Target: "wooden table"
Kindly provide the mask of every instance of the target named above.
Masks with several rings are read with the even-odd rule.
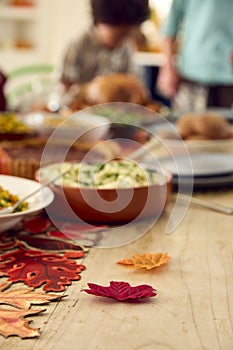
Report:
[[[92,248],[83,261],[87,268],[82,274],[81,280],[72,284],[65,292],[69,296],[58,302],[53,302],[46,306],[47,311],[33,318],[32,327],[40,327],[41,333],[39,338],[21,340],[16,337],[4,338],[0,335],[0,350],[7,350],[85,350],[119,350],[233,350],[233,234],[232,230],[233,216],[220,214],[207,209],[190,206],[182,222],[173,233],[169,235],[164,232],[173,202],[163,215],[153,228],[142,237],[133,243],[121,247],[108,249]],[[128,282],[132,285],[149,284],[158,289],[158,295],[146,301],[134,302],[118,302],[111,299],[92,296],[79,291],[87,286],[88,281],[108,286],[111,280]],[[171,258],[167,265],[150,271],[135,270],[127,269],[115,263],[120,259],[131,257],[133,253],[156,252],[169,252]],[[232,205],[233,191],[228,191],[204,194],[205,198],[226,205]]]

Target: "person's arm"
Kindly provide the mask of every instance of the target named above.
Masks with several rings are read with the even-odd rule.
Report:
[[[174,50],[175,42],[175,38],[171,37],[167,37],[164,41],[163,46],[163,50],[165,57],[165,61],[164,65],[160,68],[157,80],[157,87],[160,92],[165,96],[168,98],[172,98],[175,94],[177,90],[179,83],[180,78],[175,66],[175,48]]]
[[[74,79],[74,75],[69,75],[70,73],[73,69],[73,63],[71,62],[69,63],[66,61],[63,66],[63,69],[59,80],[63,87],[65,92],[66,91],[73,90],[77,92],[80,89],[81,83],[76,80],[75,82]],[[80,67],[75,68],[78,70],[79,68]]]
[[[157,86],[158,90],[162,93],[168,98],[172,98],[175,94],[177,90],[179,82],[179,75],[176,68],[175,62],[176,50],[175,51],[176,38],[185,9],[185,4],[184,0],[173,0],[169,14],[167,19],[162,30],[162,34],[164,38],[163,45],[163,52],[165,57],[165,61],[164,65],[160,68],[157,81]]]
[[[65,52],[62,63],[60,71],[60,82],[63,86],[65,90],[65,91],[69,91],[70,89],[79,90],[80,81],[80,72],[82,68],[80,61],[80,52],[83,52],[81,40],[77,41],[75,41],[70,43]]]

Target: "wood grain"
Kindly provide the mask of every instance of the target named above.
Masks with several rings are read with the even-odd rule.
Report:
[[[105,249],[93,248],[83,261],[87,268],[82,275],[82,279],[68,288],[65,293],[69,296],[58,302],[49,304],[45,313],[33,318],[32,326],[41,328],[41,335],[38,339],[23,340],[13,337],[7,339],[0,337],[0,350],[63,350],[67,349],[76,350],[102,350],[106,349],[119,350],[233,350],[233,234],[232,230],[233,216],[216,213],[207,209],[190,206],[183,220],[176,230],[171,235],[165,234],[165,229],[170,210],[169,208],[151,230],[135,242],[119,248]],[[108,285],[110,280],[127,281],[132,285],[144,283],[149,284],[158,289],[158,296],[147,301],[122,303],[109,299],[92,296],[79,291],[90,282]],[[135,253],[154,252],[165,251],[172,257],[167,264],[151,271],[127,269],[115,263],[120,259],[131,256]],[[226,205],[232,205],[233,191],[205,194],[200,197]]]

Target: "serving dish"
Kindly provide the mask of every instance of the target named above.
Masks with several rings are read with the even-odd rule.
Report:
[[[109,120],[105,117],[85,112],[84,110],[79,112],[75,113],[68,117],[65,117],[57,113],[41,112],[34,112],[26,114],[21,117],[26,125],[31,128],[35,128],[41,136],[50,135],[53,133],[53,136],[59,138],[67,138],[73,140],[73,142],[78,140],[80,142],[87,142],[99,140],[105,137],[108,133],[110,126]]]
[[[142,142],[150,137],[150,132],[153,127],[164,123],[165,118],[161,114],[150,108],[145,106],[137,105],[139,104],[114,102],[112,103],[106,103],[86,108],[87,113],[93,113],[107,118],[110,124],[110,128],[109,133],[111,138],[120,138],[138,140],[136,141]]]
[[[87,111],[106,117],[111,123],[116,123],[122,126],[133,125],[131,126],[142,127],[148,126],[155,123],[161,122],[161,114],[153,110],[148,107],[126,102],[122,103],[118,102],[113,102],[111,103],[106,103],[94,106],[87,108]]]
[[[165,206],[169,199],[172,188],[172,177],[171,173],[164,169],[142,164],[137,164],[143,169],[158,173],[161,179],[156,183],[145,186],[122,188],[75,187],[58,183],[50,186],[54,192],[55,198],[53,203],[49,208],[49,214],[56,216],[82,220],[89,223],[119,224],[154,216],[159,217],[163,211]],[[49,181],[48,174],[51,177],[56,175],[57,172],[61,171],[61,164],[57,163],[40,168],[36,174],[36,179],[42,183]]]
[[[174,123],[167,124],[164,128],[159,131],[157,135],[165,146],[174,152],[181,153],[182,149],[186,148],[192,153],[196,152],[211,151],[227,152],[232,150],[233,144],[233,128],[230,117],[226,118],[224,113],[217,112],[217,109],[208,109],[202,112],[192,112],[180,114]]]
[[[14,113],[10,112],[0,112],[0,141],[9,141],[24,140],[22,139],[33,137],[37,135],[37,131],[33,128],[30,127],[26,125],[23,120],[21,120],[20,116]]]
[[[51,139],[48,143],[48,137],[37,137],[34,138],[18,141],[5,142],[1,144],[0,153],[0,172],[3,174],[23,177],[34,180],[35,172],[39,167],[56,162],[62,162],[63,160],[70,161],[81,161],[85,156],[96,158],[104,159],[117,156],[120,149],[113,140],[109,140],[107,147],[101,142],[77,142],[73,143],[68,140],[63,140],[56,138]]]
[[[205,112],[210,113],[217,114],[222,117],[226,119],[231,123],[233,123],[233,108],[212,107],[211,107],[210,107],[206,109]],[[183,113],[170,110],[169,117],[170,120],[176,121]],[[185,113],[193,113],[193,111],[185,111]]]
[[[182,153],[182,151],[186,146],[190,153],[205,152],[209,151],[218,152],[225,152],[232,151],[233,149],[233,138],[229,139],[209,140],[205,140],[193,141],[195,140],[184,141],[168,139],[163,139],[162,141],[168,148],[173,150],[173,152],[178,153]]]
[[[44,208],[51,204],[54,198],[54,195],[52,191],[49,187],[45,187],[42,191],[36,194],[29,199],[28,200],[28,208],[24,211],[0,215],[0,232],[7,230],[14,227],[18,223],[25,217],[32,214],[39,212]],[[24,197],[35,190],[42,186],[36,181],[8,175],[0,175],[0,184],[3,188],[8,190],[11,193],[16,195],[20,198]]]
[[[171,128],[165,128],[160,130],[157,135],[162,144],[172,151],[174,154],[178,154],[183,153],[184,149],[189,151],[191,153],[214,151],[215,152],[228,152],[233,150],[233,137],[225,139],[220,139],[198,140],[183,140],[179,135],[177,130],[176,133],[174,124]],[[233,127],[232,129],[232,135],[233,133]]]

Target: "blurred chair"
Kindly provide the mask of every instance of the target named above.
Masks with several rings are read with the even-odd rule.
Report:
[[[54,66],[49,64],[34,64],[32,65],[27,65],[19,67],[11,71],[7,75],[7,82],[5,88],[5,93],[7,101],[7,105],[8,109],[22,112],[30,110],[32,108],[36,109],[38,105],[38,107],[49,104],[49,98],[54,89],[56,83],[55,74],[56,74]]]

